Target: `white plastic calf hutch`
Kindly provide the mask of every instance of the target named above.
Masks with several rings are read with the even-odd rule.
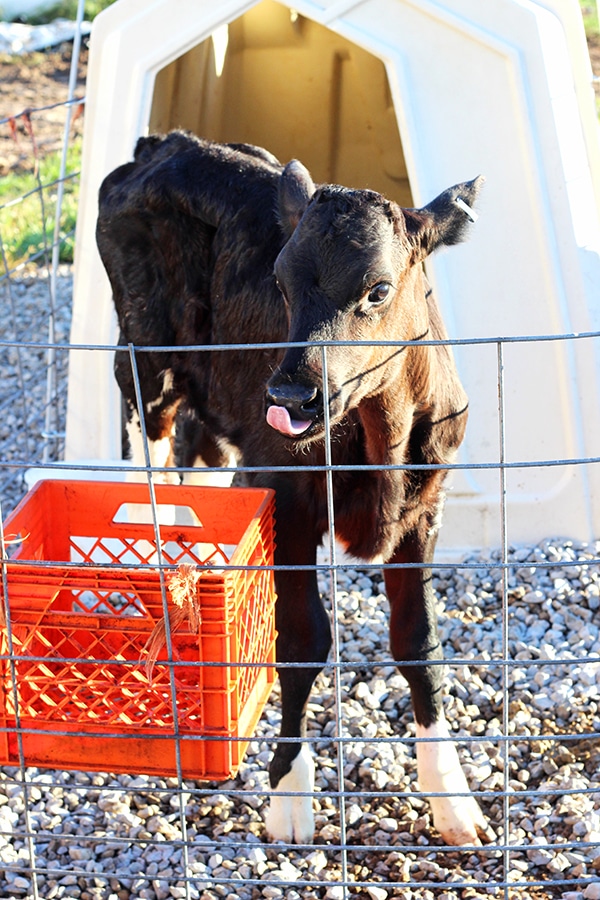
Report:
[[[577,0],[295,0],[294,4],[269,0],[120,0],[96,18],[92,33],[77,249],[72,340],[75,344],[113,344],[117,338],[109,287],[94,244],[97,191],[103,175],[130,158],[138,135],[182,126],[211,139],[253,142],[267,147],[284,162],[298,156],[318,180],[376,189],[405,205],[422,205],[452,184],[484,173],[487,180],[470,242],[435,255],[427,264],[452,338],[508,337],[588,332],[600,328],[600,241],[599,237],[600,157],[590,64]],[[598,339],[504,343],[505,459],[508,463],[581,459],[600,456],[600,364]],[[459,461],[479,467],[454,473],[441,541],[442,548],[497,545],[501,536],[499,470],[480,466],[500,461],[498,401],[498,346],[492,342],[456,347],[459,366],[472,403],[468,436]],[[592,464],[508,468],[506,492],[510,541],[530,541],[554,534],[585,539],[600,535],[600,467]],[[112,371],[112,353],[73,350],[70,365],[66,460],[120,459],[120,406]]]

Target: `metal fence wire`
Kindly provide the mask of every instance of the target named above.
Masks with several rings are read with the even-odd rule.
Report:
[[[387,603],[381,568],[348,561],[328,542],[318,560],[319,585],[332,622],[334,642],[332,654],[311,695],[307,738],[317,762],[315,791],[316,833],[314,845],[269,844],[263,825],[269,797],[267,766],[280,718],[277,684],[252,735],[237,777],[223,781],[201,781],[185,777],[176,707],[170,709],[175,750],[175,772],[149,775],[134,754],[128,774],[30,766],[25,751],[34,728],[21,722],[19,711],[33,685],[23,663],[46,665],[46,657],[23,645],[23,628],[13,623],[8,578],[11,568],[11,534],[2,533],[2,581],[6,597],[0,665],[0,747],[17,742],[16,764],[0,768],[0,896],[50,900],[61,897],[162,900],[169,898],[346,898],[442,900],[492,897],[578,900],[600,898],[600,721],[598,687],[600,680],[600,546],[550,538],[530,547],[513,546],[506,509],[506,475],[512,465],[505,456],[504,348],[513,341],[562,340],[576,355],[580,341],[599,341],[600,334],[487,340],[496,347],[495,374],[498,386],[498,443],[495,461],[472,464],[497,470],[502,545],[490,551],[474,551],[459,562],[439,562],[433,570],[440,630],[448,669],[445,708],[468,780],[497,835],[489,845],[465,848],[445,847],[432,825],[428,803],[416,780],[415,732],[407,688],[388,652]],[[4,518],[26,492],[28,471],[41,467],[54,476],[63,450],[71,291],[70,269],[59,262],[60,224],[44,244],[37,267],[11,267],[4,249],[0,293],[2,316],[0,415],[0,493]],[[122,655],[104,657],[87,644],[89,655],[78,659],[71,644],[56,648],[51,661],[111,669],[115,681],[126,681],[134,663]],[[92,729],[58,731],[66,740],[102,740],[112,735],[100,722]],[[170,686],[182,660],[171,652],[157,664]],[[598,465],[599,459],[538,460],[528,466]],[[72,136],[68,115],[76,104],[72,78],[66,103],[65,147]],[[136,568],[169,573],[170,563],[152,556]],[[162,545],[156,495],[149,491],[157,548]],[[45,695],[49,707],[57,704],[51,667]],[[45,185],[39,182],[33,191],[43,219]],[[39,109],[26,113],[32,142]],[[69,175],[64,165],[55,188],[58,197]],[[176,694],[165,687],[165,704],[177,704]],[[104,474],[92,468],[82,473],[91,480]],[[108,349],[86,345],[89,356]]]

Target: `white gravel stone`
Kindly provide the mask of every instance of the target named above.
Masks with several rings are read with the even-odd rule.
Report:
[[[388,891],[382,888],[371,885],[366,887],[366,892],[372,900],[385,900],[388,896]]]
[[[306,859],[311,872],[317,877],[327,866],[328,862],[327,857],[322,850],[316,850],[308,854]]]
[[[341,885],[333,885],[328,888],[325,894],[326,900],[344,900],[345,894],[345,888]]]

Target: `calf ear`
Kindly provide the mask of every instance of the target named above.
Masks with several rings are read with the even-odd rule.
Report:
[[[285,167],[280,178],[278,192],[279,219],[282,230],[286,238],[290,237],[298,224],[315,190],[315,186],[307,169],[297,160],[292,160]]]
[[[479,176],[472,181],[456,185],[445,191],[422,209],[402,209],[408,239],[414,246],[417,261],[426,257],[441,245],[451,245],[462,241],[466,236],[469,224],[475,222],[478,217],[473,208],[476,199],[485,181],[484,176]]]

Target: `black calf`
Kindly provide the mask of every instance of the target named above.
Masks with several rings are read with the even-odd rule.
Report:
[[[432,798],[435,824],[449,843],[477,843],[486,824],[469,792],[442,713],[442,667],[426,663],[442,658],[429,572],[443,500],[444,470],[392,468],[409,464],[442,466],[451,462],[464,434],[468,405],[447,346],[417,343],[446,338],[438,309],[422,268],[423,259],[440,245],[461,240],[482,179],[452,187],[423,209],[402,209],[375,192],[327,185],[315,189],[307,170],[295,160],[283,168],[269,153],[243,145],[220,145],[175,133],[139,141],[134,161],[109,175],[101,187],[97,242],[112,285],[123,344],[167,346],[300,342],[288,350],[138,353],[144,410],[137,409],[127,353],[116,353],[116,375],[128,408],[130,441],[140,463],[139,416],[144,414],[154,466],[172,464],[174,445],[181,465],[221,465],[238,460],[249,466],[294,467],[293,473],[254,473],[249,481],[276,489],[278,660],[315,665],[281,669],[282,736],[300,741],[278,743],[270,770],[273,798],[266,826],[274,838],[309,842],[313,834],[312,798],[286,796],[286,792],[312,791],[312,760],[303,742],[305,708],[312,684],[330,649],[330,624],[321,604],[314,572],[289,569],[290,565],[315,565],[317,548],[327,527],[325,474],[307,468],[324,464],[325,406],[327,402],[335,466],[382,466],[368,471],[333,471],[336,536],[352,554],[393,564],[418,563],[422,568],[391,567],[384,573],[391,607],[391,649],[410,685],[417,726],[417,754],[421,788],[445,796]],[[327,384],[324,379],[322,342],[339,342],[327,349]]]

